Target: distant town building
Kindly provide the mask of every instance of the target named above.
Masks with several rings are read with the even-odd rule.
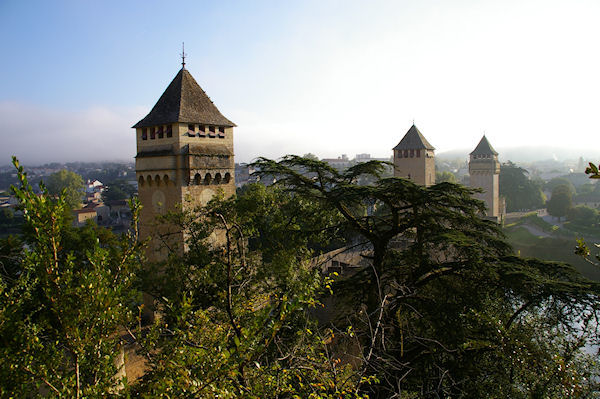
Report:
[[[469,170],[471,187],[483,189],[483,193],[476,194],[475,197],[485,202],[487,210],[487,216],[501,219],[504,212],[499,196],[499,184],[500,164],[498,160],[498,154],[491,146],[485,135],[484,135],[475,149],[470,153]]]
[[[87,203],[96,202],[100,202],[102,197],[101,193],[99,192],[86,192],[85,198],[85,202]]]
[[[356,154],[355,159],[354,158],[353,163],[361,163],[371,161],[377,161],[390,162],[393,160],[391,156],[386,158],[382,157],[376,158],[378,157],[373,157],[372,158],[370,154]]]
[[[72,224],[76,227],[80,227],[84,226],[87,220],[92,220],[93,222],[97,222],[97,213],[95,209],[91,208],[84,208],[80,209],[73,210],[74,219]]]
[[[98,180],[87,180],[85,189],[87,194],[88,193],[101,192],[104,190],[104,185]]]
[[[325,162],[336,169],[341,171],[349,167],[352,163],[350,159],[348,158],[346,154],[342,154],[341,157],[335,158],[323,158],[322,161]]]
[[[394,176],[410,179],[417,184],[428,186],[435,184],[435,169],[434,148],[425,138],[415,125],[414,123],[398,144],[393,150]]]
[[[110,216],[114,223],[118,225],[127,225],[131,220],[132,216],[130,207],[127,200],[115,200],[111,201],[107,201],[106,204],[110,210]]]
[[[13,208],[17,206],[20,202],[19,201],[14,195],[9,195],[11,196],[4,196],[0,197],[0,207],[9,207]]]

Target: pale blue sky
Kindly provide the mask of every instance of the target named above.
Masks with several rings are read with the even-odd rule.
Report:
[[[129,159],[136,153],[131,126],[148,112],[180,67],[181,41],[186,41],[187,67],[226,117],[239,124],[235,131],[236,161],[248,161],[259,155],[276,157],[289,153],[313,152],[323,158],[367,152],[375,156],[388,156],[413,120],[438,151],[475,147],[484,131],[495,148],[544,143],[559,147],[591,147],[585,137],[596,137],[600,130],[600,2],[594,1],[247,1],[22,1],[4,0],[0,2],[0,50],[4,60],[0,64],[0,164],[7,163],[11,153],[30,163],[67,160]]]

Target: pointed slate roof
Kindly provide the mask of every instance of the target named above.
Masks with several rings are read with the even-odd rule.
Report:
[[[469,154],[472,155],[498,155],[498,154],[493,148],[490,144],[485,135],[484,135],[475,149]]]
[[[414,124],[412,126],[398,144],[393,150],[416,149],[424,149],[433,150],[435,149],[425,138]]]
[[[154,126],[158,125],[178,122],[187,123],[194,123],[230,127],[237,126],[232,122],[224,117],[192,76],[186,69],[182,68],[166,89],[148,115],[133,126],[133,128]]]

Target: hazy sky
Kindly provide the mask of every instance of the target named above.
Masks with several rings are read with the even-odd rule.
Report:
[[[287,153],[314,153],[323,158],[364,153],[387,157],[413,121],[438,151],[475,147],[484,132],[496,148],[530,145],[585,148],[596,153],[597,144],[588,140],[600,133],[600,1],[507,1],[326,1],[41,1],[1,0],[0,5],[0,140],[0,164],[8,163],[10,155],[17,154],[25,164],[51,161],[131,159],[135,153],[134,130],[129,128],[147,114],[181,66],[181,41],[186,41],[187,67],[225,116],[236,123],[235,136],[236,162],[248,161],[257,156],[278,157]]]

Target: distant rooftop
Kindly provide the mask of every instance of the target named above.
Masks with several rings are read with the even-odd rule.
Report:
[[[204,91],[186,69],[182,68],[171,82],[148,115],[133,126],[133,128],[154,126],[158,125],[178,122],[213,125],[228,127],[236,126],[235,124],[223,116]]]
[[[395,150],[416,149],[424,149],[433,150],[435,149],[425,138],[414,124],[411,127],[396,147],[392,148]]]
[[[471,155],[498,155],[498,154],[493,148],[487,139],[485,135],[484,135],[477,146],[470,154]]]

